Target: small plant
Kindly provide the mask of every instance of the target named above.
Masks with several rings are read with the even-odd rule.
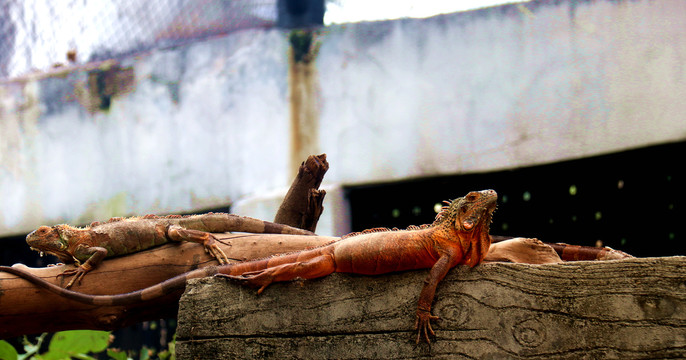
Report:
[[[48,333],[44,333],[37,338],[35,343],[32,343],[24,336],[24,354],[20,354],[8,343],[4,341],[0,341],[0,359],[7,360],[22,360],[26,359],[49,360],[76,359],[95,360],[89,353],[96,353],[104,351],[109,343],[110,336],[109,332],[103,331],[80,330],[56,332],[49,343],[47,352],[39,354],[40,349]]]
[[[92,356],[106,351],[108,358],[116,360],[134,360],[125,351],[107,348],[113,338],[110,332],[90,330],[75,330],[71,331],[64,331],[55,333],[48,344],[48,351],[38,354],[48,333],[44,333],[37,338],[34,344],[24,337],[24,354],[19,354],[14,347],[5,341],[0,340],[0,360],[69,360],[73,359],[84,360],[98,360]],[[168,349],[157,353],[157,358],[161,360],[175,360],[174,347],[176,342],[172,341]],[[155,354],[154,350],[145,347],[140,351],[139,360],[145,360],[152,359]]]

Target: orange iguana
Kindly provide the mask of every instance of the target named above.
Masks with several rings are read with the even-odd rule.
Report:
[[[63,272],[61,276],[76,275],[65,287],[70,288],[75,282],[80,282],[84,275],[101,263],[104,258],[129,254],[172,241],[190,241],[203,244],[206,251],[214,257],[221,264],[228,263],[228,258],[215,243],[216,239],[210,232],[225,232],[229,231],[290,234],[313,235],[312,232],[243,216],[221,213],[211,213],[200,215],[170,215],[166,217],[150,216],[127,218],[113,218],[104,223],[96,222],[85,228],[76,228],[68,225],[42,226],[28,235],[26,241],[33,250],[57,256],[64,263],[76,263],[77,268]]]
[[[6,267],[0,269],[21,277],[37,285],[70,299],[89,304],[102,305],[126,305],[154,299],[183,289],[189,279],[215,275],[222,276],[259,289],[258,294],[274,282],[323,277],[334,272],[341,272],[374,275],[406,270],[431,268],[419,297],[416,315],[417,343],[422,335],[429,343],[429,334],[434,335],[429,321],[439,318],[430,313],[437,285],[445,276],[450,269],[460,264],[474,266],[482,262],[488,251],[491,243],[489,231],[492,215],[496,207],[497,195],[493,189],[470,193],[449,203],[437,216],[432,225],[414,226],[404,230],[373,229],[351,234],[324,246],[252,261],[201,268],[175,277],[153,286],[126,294],[114,295],[90,295],[63,289],[22,270]]]

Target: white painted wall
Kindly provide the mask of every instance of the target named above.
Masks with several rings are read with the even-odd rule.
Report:
[[[514,5],[423,19],[341,25],[324,28],[317,63],[321,100],[318,148],[327,154],[331,167],[323,184],[330,192],[319,231],[326,235],[346,232],[346,204],[340,186],[428,176],[496,170],[571,159],[686,138],[686,8],[686,2],[667,0],[622,2],[600,1],[526,4],[526,8]],[[66,222],[79,224],[116,215],[186,211],[233,202],[234,212],[270,219],[290,183],[286,32],[274,31],[243,31],[221,38],[164,51],[156,51],[127,59],[122,65],[134,67],[136,89],[114,100],[110,111],[91,114],[74,99],[74,88],[85,85],[86,71],[75,71],[65,76],[0,83],[0,235],[25,233],[42,224]]]
[[[330,28],[322,40],[323,46],[318,62],[322,85],[321,140],[333,166],[327,178],[342,183],[370,182],[432,175],[496,170],[576,158],[668,141],[683,140],[686,134],[686,72],[686,2],[652,1],[608,2],[570,2],[553,5],[507,6],[428,19],[369,23]]]
[[[79,89],[86,86],[86,73],[78,70],[64,78],[53,77],[4,83],[0,90],[0,235],[27,232],[41,224],[64,222],[80,224],[117,215],[178,212],[226,205],[237,199],[277,188],[291,181],[287,175],[288,147],[287,78],[285,33],[277,31],[244,31],[222,39],[199,43],[175,50],[154,52],[133,58],[122,64],[134,66],[135,74],[135,91],[113,99],[110,111],[90,113],[74,99]]]

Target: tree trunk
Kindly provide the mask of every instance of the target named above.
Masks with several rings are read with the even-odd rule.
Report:
[[[7,273],[0,272],[0,339],[37,333],[76,329],[112,330],[143,321],[169,317],[175,317],[181,292],[158,299],[129,306],[92,306],[66,299]],[[206,254],[202,245],[188,242],[164,245],[126,256],[108,259],[86,275],[80,285],[76,284],[71,289],[88,294],[117,294],[130,292],[153,285],[193,269],[216,264],[216,260]],[[266,257],[273,254],[300,250],[307,247],[322,245],[336,239],[331,237],[263,234],[215,234],[220,241],[219,245],[229,258],[236,261]],[[72,264],[42,268],[23,268],[48,281],[63,287],[71,278],[56,277],[66,269],[72,269]]]
[[[254,291],[217,278],[193,279],[180,303],[176,349],[177,359],[302,358],[332,359],[361,358],[485,358],[498,359],[522,357],[556,359],[599,358],[685,358],[686,352],[686,257],[667,257],[541,265],[498,263],[483,264],[472,269],[461,267],[452,270],[439,286],[432,312],[441,318],[433,324],[436,336],[431,343],[415,345],[416,333],[414,327],[417,301],[427,270],[376,276],[333,274],[321,279],[272,285],[259,297]]]
[[[326,192],[318,189],[329,166],[326,160],[326,154],[319,155],[310,155],[300,166],[297,174],[287,194],[281,204],[275,216],[274,222],[308,230],[314,232],[319,218],[323,211],[322,205]]]

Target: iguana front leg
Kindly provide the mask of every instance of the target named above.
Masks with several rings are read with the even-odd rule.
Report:
[[[202,231],[185,229],[179,226],[173,225],[167,229],[167,234],[170,239],[174,241],[188,241],[203,244],[206,252],[213,256],[220,264],[226,264],[229,262],[226,254],[216,244],[217,239],[210,233]]]
[[[71,270],[67,270],[57,276],[66,276],[75,275],[69,283],[64,288],[70,288],[75,283],[80,283],[82,278],[90,271],[103,261],[108,252],[106,248],[99,247],[78,246],[75,250],[74,260],[78,267]],[[80,261],[76,257],[82,258],[87,257],[87,259],[84,263],[79,265]]]
[[[420,295],[417,310],[417,317],[414,328],[418,331],[416,341],[417,345],[423,335],[427,343],[430,343],[429,335],[436,336],[431,326],[430,321],[439,319],[439,317],[431,314],[431,307],[435,294],[438,283],[445,277],[448,272],[454,265],[454,257],[449,254],[443,254],[438,260],[431,269]]]

